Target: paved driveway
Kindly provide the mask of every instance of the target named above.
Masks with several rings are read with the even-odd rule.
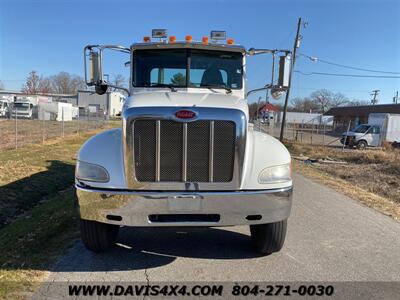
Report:
[[[91,253],[79,242],[59,261],[49,279],[51,281],[147,281],[151,282],[168,281],[338,281],[400,281],[400,223],[324,186],[296,174],[295,181],[294,204],[288,227],[288,233],[285,245],[282,251],[266,257],[260,256],[252,250],[248,226],[239,226],[227,228],[195,229],[178,229],[174,228],[146,229],[122,228],[117,245],[110,252],[99,254]]]

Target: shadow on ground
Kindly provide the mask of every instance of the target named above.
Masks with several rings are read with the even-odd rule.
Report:
[[[39,201],[43,200],[43,197],[50,196],[71,186],[74,181],[74,165],[55,160],[47,161],[47,169],[41,172],[35,173],[31,175],[4,185],[0,187],[0,228],[8,223],[12,219],[35,206]]]
[[[87,250],[80,241],[71,250],[71,251],[56,264],[54,272],[82,272],[113,271],[136,270],[159,267],[173,262],[177,257],[183,257],[205,259],[220,259],[218,260],[232,259],[255,258],[260,256],[252,249],[251,241],[249,235],[233,232],[225,229],[209,228],[121,228],[119,237],[115,245],[108,251],[104,253],[94,253]]]

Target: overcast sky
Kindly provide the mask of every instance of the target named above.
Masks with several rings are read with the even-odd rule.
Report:
[[[314,72],[382,76],[400,76],[400,1],[375,0],[331,1],[240,1],[108,1],[60,0],[56,1],[12,0],[0,0],[0,79],[8,90],[20,90],[28,73],[33,69],[45,77],[63,71],[83,76],[83,47],[87,44],[119,44],[127,46],[142,39],[143,35],[149,35],[152,28],[167,28],[170,35],[176,35],[178,40],[189,34],[199,41],[213,29],[227,30],[228,35],[247,48],[253,47],[266,48],[292,48],[298,17],[302,17],[309,25],[301,30],[303,38],[299,52],[331,62],[351,66],[394,73],[375,73],[348,69],[313,61],[300,55],[295,69],[307,74]],[[341,92],[351,99],[369,100],[371,90],[380,89],[380,103],[390,103],[396,90],[400,90],[400,78],[360,78],[310,75],[295,73],[292,97],[305,96],[317,89],[325,88],[335,92]],[[250,89],[261,86],[270,81],[270,57],[249,58],[248,65],[249,83]],[[112,76],[121,73],[128,77],[128,70],[120,63],[127,59],[109,57],[107,72]],[[264,95],[253,95],[252,100]]]

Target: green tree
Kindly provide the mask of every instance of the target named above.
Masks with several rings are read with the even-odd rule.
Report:
[[[178,86],[182,86],[186,85],[186,76],[181,73],[176,73],[176,75],[175,73],[171,79],[171,83],[174,85]]]

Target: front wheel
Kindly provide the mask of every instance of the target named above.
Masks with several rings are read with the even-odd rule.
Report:
[[[266,224],[250,225],[250,230],[253,243],[257,251],[263,254],[267,255],[276,252],[280,251],[283,246],[285,239],[287,228],[287,219],[282,221],[273,223]]]
[[[361,150],[363,150],[367,148],[367,142],[363,140],[359,141],[357,144],[357,148]]]
[[[119,225],[114,225],[102,223],[94,221],[80,219],[80,226],[81,238],[83,243],[86,247],[88,249],[95,252],[100,252],[106,250],[112,246],[116,239],[118,234],[119,229]]]

